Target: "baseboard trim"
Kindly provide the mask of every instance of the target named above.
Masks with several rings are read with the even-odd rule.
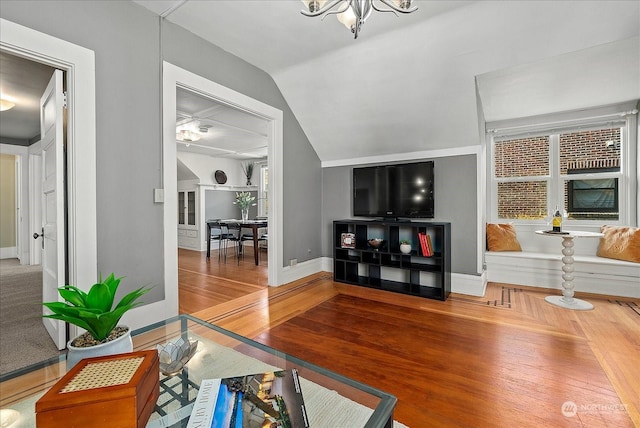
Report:
[[[483,272],[481,275],[476,275],[453,273],[451,275],[451,292],[455,293],[481,297],[485,294],[487,284],[486,273]]]
[[[282,269],[282,273],[280,285],[283,285],[323,271],[326,264],[325,258],[322,257],[302,262],[298,262],[295,266],[287,266]]]
[[[3,247],[1,248],[0,249],[0,259],[4,259],[17,258],[17,248],[15,247]]]

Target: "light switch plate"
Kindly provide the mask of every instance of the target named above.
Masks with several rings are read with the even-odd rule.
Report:
[[[164,189],[160,189],[156,188],[155,190],[154,188],[154,203],[164,203]]]

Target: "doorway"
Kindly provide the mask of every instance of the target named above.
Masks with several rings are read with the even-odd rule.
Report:
[[[68,260],[67,281],[76,284],[92,284],[95,280],[97,267],[95,176],[95,64],[93,51],[19,25],[4,19],[0,19],[3,30],[0,42],[0,51],[38,63],[62,70],[66,73],[68,133],[67,146],[67,175],[68,209]],[[69,334],[76,335],[76,329],[72,327]],[[29,235],[29,228],[25,226],[25,237]],[[23,243],[33,240],[24,238]]]
[[[175,136],[176,138],[176,90],[180,87],[248,112],[264,119],[269,123],[267,133],[268,143],[267,147],[270,191],[268,196],[269,212],[268,222],[270,246],[268,253],[268,282],[270,286],[280,285],[280,279],[283,275],[281,238],[282,230],[282,194],[282,169],[283,149],[282,145],[283,129],[283,115],[281,111],[181,68],[165,62],[163,68],[163,159],[164,217],[165,287],[165,300],[161,306],[169,313],[178,314],[177,234],[174,229],[178,223],[177,212],[177,169]]]

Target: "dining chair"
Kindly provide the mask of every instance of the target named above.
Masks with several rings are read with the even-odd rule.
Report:
[[[259,256],[260,244],[263,242],[268,242],[268,237],[267,228],[261,228],[259,229],[258,230],[258,247],[253,249],[254,251],[258,251],[258,258]],[[241,242],[249,241],[253,242],[253,231],[250,230],[248,233],[243,233],[241,236]]]
[[[230,241],[234,247],[234,253],[236,256],[239,265],[240,256],[243,255],[243,251],[241,231],[239,224],[235,223],[222,223],[223,227],[225,228],[227,237],[226,241],[224,258],[226,264],[228,245]]]
[[[220,219],[207,220],[207,226],[209,230],[210,236],[210,243],[216,241],[218,242],[218,260],[220,262],[223,249],[226,245],[227,234],[223,230],[223,226],[220,221]],[[207,258],[210,258],[210,251],[207,255]]]

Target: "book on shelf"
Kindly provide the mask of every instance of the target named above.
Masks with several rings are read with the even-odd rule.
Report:
[[[205,427],[220,428],[241,428],[272,426],[287,428],[308,428],[309,424],[298,376],[297,369],[290,369],[219,379],[203,379],[188,422],[187,428]]]
[[[418,235],[422,253],[423,256],[428,257],[432,256],[433,254],[432,246],[430,244],[430,236],[423,232],[420,232]]]
[[[434,251],[432,241],[430,235],[426,234],[426,239],[427,247],[429,252],[429,256],[433,256],[434,255]]]

